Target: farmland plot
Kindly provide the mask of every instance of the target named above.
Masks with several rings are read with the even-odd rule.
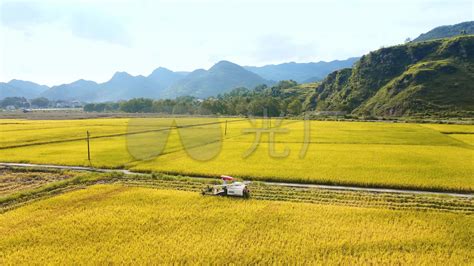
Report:
[[[30,262],[32,257],[38,263],[70,264],[79,261],[86,261],[90,263],[230,263],[289,263],[297,261],[302,263],[393,264],[470,264],[473,260],[471,240],[474,226],[471,216],[462,214],[402,211],[270,201],[226,199],[200,196],[196,193],[140,188],[132,188],[120,185],[98,185],[34,203],[0,215],[0,235],[1,264],[20,264]]]
[[[140,127],[133,127],[146,132],[138,134],[114,136],[109,130],[116,120],[118,132],[127,132],[126,122],[121,119],[105,119],[107,125],[102,128],[99,124],[105,122],[95,119],[76,121],[60,121],[73,127],[78,123],[82,123],[77,131],[84,131],[90,124],[92,137],[108,134],[112,136],[91,139],[91,162],[87,161],[87,147],[84,139],[57,143],[0,149],[0,161],[93,166],[111,168],[125,168],[138,171],[159,172],[188,175],[209,176],[228,174],[253,180],[265,180],[354,185],[464,191],[474,191],[474,148],[470,139],[474,125],[439,125],[371,122],[345,122],[313,121],[309,123],[295,120],[285,120],[279,127],[277,119],[270,122],[271,128],[281,128],[287,131],[276,133],[273,141],[269,141],[269,134],[262,134],[254,151],[249,153],[256,140],[256,134],[250,130],[260,128],[264,121],[258,119],[255,125],[246,121],[230,120],[225,130],[225,119],[221,119],[220,132],[208,134],[216,130],[216,124],[206,125],[206,119],[196,118],[178,118],[178,124],[190,125],[201,124],[184,128],[149,132],[149,126],[156,124],[158,129],[166,128],[171,121],[164,119],[150,120],[143,117]],[[19,140],[29,125],[22,125],[22,130],[13,135],[8,135],[17,127],[5,124],[3,130],[8,133],[2,137],[4,143],[14,144],[34,141],[34,135],[27,135],[27,140]],[[68,139],[71,134],[58,127],[59,139]],[[45,121],[41,126],[54,128],[55,124]],[[300,156],[306,142],[307,148],[304,158]],[[283,158],[277,158],[286,151],[290,152]],[[196,159],[193,155],[202,156],[205,160]],[[271,147],[277,156],[271,156]],[[305,135],[305,128],[310,128],[309,133]],[[136,154],[150,154],[142,157]]]

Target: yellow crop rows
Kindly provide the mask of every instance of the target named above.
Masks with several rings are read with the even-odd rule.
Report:
[[[446,213],[418,212],[281,202],[277,201],[242,200],[202,197],[197,193],[141,188],[132,188],[119,185],[98,185],[34,203],[0,215],[0,264],[22,264],[30,262],[33,257],[36,263],[70,264],[81,261],[95,264],[114,263],[239,263],[298,263],[397,264],[469,264],[473,258],[471,237],[473,233],[474,221],[469,215]]]
[[[79,165],[112,168],[126,168],[138,171],[159,172],[204,176],[233,175],[247,179],[359,185],[466,191],[474,191],[474,148],[472,144],[473,125],[440,125],[370,122],[346,122],[310,121],[310,134],[307,138],[309,144],[305,157],[300,159],[300,152],[304,145],[305,122],[285,120],[279,128],[287,129],[287,133],[275,133],[274,144],[270,143],[268,134],[263,134],[255,151],[245,156],[254,143],[255,135],[247,130],[260,127],[263,122],[259,119],[256,125],[236,119],[186,118],[177,118],[174,123],[185,126],[178,130],[162,131],[173,122],[172,118],[142,119],[137,123],[137,119],[101,119],[46,121],[2,120],[0,143],[0,162],[25,162],[49,164]],[[86,130],[91,131],[91,162],[87,162],[87,146],[84,139]],[[282,159],[270,155],[268,150],[274,145],[274,154],[281,155],[287,149],[290,155]],[[127,132],[147,132],[138,134],[126,135]],[[7,148],[16,145],[30,145],[25,147]],[[271,126],[277,128],[278,122],[273,120]],[[225,134],[225,120],[229,120]],[[198,160],[205,157],[211,160]],[[202,125],[186,127],[195,124]]]

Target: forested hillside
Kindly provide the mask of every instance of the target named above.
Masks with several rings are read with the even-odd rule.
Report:
[[[313,103],[317,110],[324,110],[345,111],[350,113],[370,115],[407,115],[425,113],[454,112],[474,112],[474,35],[417,43],[413,43],[380,49],[364,56],[355,64],[354,68],[341,70],[331,73],[316,90]]]

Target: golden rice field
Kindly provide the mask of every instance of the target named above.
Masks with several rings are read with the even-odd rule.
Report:
[[[259,128],[263,122],[259,119],[256,126],[247,121],[229,118],[226,135],[223,117],[219,120],[208,118],[178,118],[174,123],[182,128],[164,131],[172,122],[172,118],[117,119],[54,120],[0,120],[0,162],[25,162],[47,164],[81,165],[88,166],[86,143],[84,139],[86,130],[91,131],[91,164],[96,167],[125,168],[137,171],[158,172],[202,176],[215,176],[226,174],[253,180],[268,180],[336,184],[464,191],[474,191],[474,162],[473,125],[445,125],[402,123],[315,121],[309,123],[310,133],[306,138],[308,145],[304,158],[299,157],[305,141],[305,122],[285,120],[279,127],[277,121],[273,120],[270,127],[288,131],[275,133],[274,141],[269,141],[269,135],[264,133],[255,151],[245,156],[254,141],[255,133],[245,133],[250,128]],[[273,145],[275,155],[283,155],[286,149],[290,154],[284,158],[271,157],[269,151]],[[126,135],[127,131],[135,134]]]
[[[82,261],[91,264],[146,264],[181,264],[185,263],[212,264],[234,263],[239,264],[291,264],[297,262],[303,264],[432,264],[468,265],[473,263],[472,236],[474,232],[474,220],[469,215],[439,212],[403,211],[258,200],[244,200],[201,196],[197,193],[145,188],[136,188],[120,185],[97,185],[36,202],[0,215],[0,264],[5,265],[29,264],[33,261],[38,264],[75,264]]]

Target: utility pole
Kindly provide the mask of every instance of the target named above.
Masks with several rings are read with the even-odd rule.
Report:
[[[87,145],[88,159],[89,163],[91,161],[90,154],[90,134],[88,130],[87,132]]]
[[[225,137],[227,133],[227,119],[225,122]]]

